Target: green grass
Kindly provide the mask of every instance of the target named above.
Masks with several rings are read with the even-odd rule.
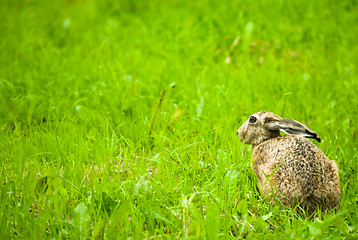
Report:
[[[1,165],[0,210],[0,239],[7,239],[145,239],[217,239],[291,239],[353,239],[358,237],[358,126],[358,83],[357,74],[358,52],[358,6],[355,1],[212,1],[208,0],[196,1],[12,1],[3,0],[0,7],[0,150]],[[305,123],[320,135],[322,142],[318,145],[330,159],[335,159],[339,165],[342,190],[341,210],[336,214],[327,214],[312,220],[299,218],[291,210],[280,210],[262,199],[256,187],[257,181],[250,167],[251,149],[237,140],[236,130],[249,114],[262,110],[268,110]]]

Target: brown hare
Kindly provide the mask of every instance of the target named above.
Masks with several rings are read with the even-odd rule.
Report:
[[[299,203],[300,209],[303,209],[305,215],[314,216],[318,208],[323,212],[333,209],[338,210],[340,205],[341,195],[338,166],[333,160],[329,160],[321,150],[314,144],[306,138],[312,138],[320,142],[320,139],[316,133],[297,121],[289,119],[284,119],[277,115],[271,112],[261,111],[250,116],[237,131],[240,141],[253,146],[251,167],[258,179],[260,190],[265,198],[267,196],[272,204],[280,203],[287,207],[296,207]],[[281,136],[280,130],[289,135]]]

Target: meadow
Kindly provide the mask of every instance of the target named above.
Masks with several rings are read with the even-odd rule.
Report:
[[[0,7],[0,168],[1,173],[0,200],[0,239],[314,239],[358,239],[358,83],[357,74],[358,52],[358,6],[356,1],[304,0],[215,1],[211,0],[188,1],[180,0],[161,1],[29,0],[20,1],[2,0]],[[294,211],[273,206],[263,200],[257,188],[257,180],[250,167],[251,147],[239,142],[236,131],[250,114],[264,109],[300,121],[318,133],[323,142],[315,142],[328,157],[335,160],[339,166],[342,191],[341,207],[337,213],[319,214],[314,220],[297,216]]]

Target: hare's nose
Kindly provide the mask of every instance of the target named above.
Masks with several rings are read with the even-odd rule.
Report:
[[[237,134],[240,141],[242,141],[243,138],[242,133],[240,130],[241,129],[237,130]]]

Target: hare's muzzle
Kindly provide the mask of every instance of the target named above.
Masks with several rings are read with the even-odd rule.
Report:
[[[239,128],[237,131],[238,137],[240,141],[243,141],[242,130],[241,132]]]

